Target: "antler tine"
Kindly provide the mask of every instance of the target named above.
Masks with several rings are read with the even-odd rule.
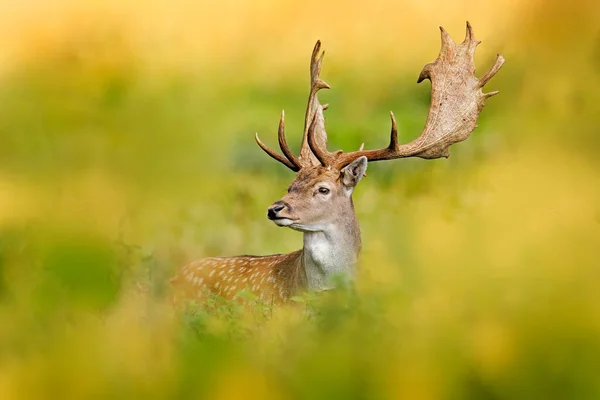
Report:
[[[486,83],[497,73],[503,64],[504,64],[505,60],[503,56],[497,53],[497,57],[494,64],[490,69],[483,77],[479,79],[479,88],[483,88]]]
[[[276,152],[267,147],[259,138],[258,133],[255,133],[255,140],[261,149],[266,152],[269,156],[283,164],[293,171],[297,172],[301,169],[295,165],[289,160]]]
[[[329,155],[327,150],[322,150],[315,142],[315,137],[314,133],[317,121],[316,114],[309,127],[307,134],[307,138],[309,146],[315,156],[322,166],[327,166],[329,162]]]
[[[315,45],[312,52],[310,69],[311,77],[311,85],[319,79],[319,77],[322,65],[322,61],[324,56],[324,51],[319,55],[321,48],[321,42],[322,41],[318,40]]]
[[[447,51],[447,50],[455,45],[454,41],[452,39],[446,30],[441,26],[439,28],[441,33],[441,37],[442,45],[441,43],[442,48],[441,51]]]
[[[284,123],[285,113],[283,109],[282,111],[278,131],[278,137],[279,145],[281,150],[285,156],[294,166],[298,171],[301,167],[300,162],[296,156],[292,153],[287,144],[285,136],[285,128]]]
[[[392,111],[390,111],[391,124],[390,143],[388,148],[397,151],[399,147],[398,133],[397,128],[397,123],[394,115]]]
[[[481,89],[498,71],[506,60],[499,54],[491,69],[480,80],[474,76],[474,56],[475,48],[480,42],[475,38],[471,25],[467,22],[465,41],[459,44],[455,43],[444,29],[440,27],[442,43],[440,53],[435,61],[425,65],[418,78],[418,83],[428,78],[432,83],[430,110],[422,133],[418,138],[407,144],[402,145],[398,144],[396,120],[391,113],[392,129],[390,143],[387,148],[375,150],[365,150],[342,154],[334,160],[336,167],[341,168],[361,156],[366,156],[369,161],[375,161],[409,157],[418,157],[428,159],[448,157],[450,145],[466,140],[476,126],[477,119],[484,105],[484,100],[497,94],[498,92],[483,93]]]
[[[465,39],[463,40],[463,44],[466,43],[472,43],[476,46],[480,44],[482,42],[480,41],[475,39],[474,33],[471,25],[467,20],[466,26],[466,30]]]
[[[284,117],[284,110],[282,110],[281,116],[278,129],[278,138],[280,147],[285,156],[285,158],[273,150],[269,148],[262,142],[258,136],[258,133],[255,134],[255,139],[260,148],[264,151],[270,156],[274,159],[280,162],[286,166],[290,169],[296,172],[300,170],[301,166],[299,161],[297,157],[292,153],[288,146],[285,138]]]
[[[321,105],[318,100],[317,92],[322,89],[329,89],[330,87],[327,83],[320,79],[320,75],[324,54],[321,50],[321,42],[317,41],[313,49],[310,66],[311,86],[308,102],[305,114],[304,129],[299,161],[312,165],[316,162],[323,164],[327,158],[321,160],[317,154],[326,154],[327,135],[324,125],[324,121],[323,110],[327,109],[328,105]],[[318,149],[325,149],[321,151]]]

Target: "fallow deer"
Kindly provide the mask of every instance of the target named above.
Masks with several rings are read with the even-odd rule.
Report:
[[[429,79],[432,85],[430,109],[423,132],[417,139],[407,144],[399,144],[395,118],[391,112],[391,136],[389,146],[376,150],[363,150],[363,146],[357,151],[345,153],[341,151],[329,152],[323,112],[329,106],[319,103],[317,92],[330,86],[319,78],[323,57],[320,41],[315,44],[310,65],[311,87],[304,122],[304,129],[299,157],[292,153],[287,145],[284,130],[284,115],[282,111],[278,132],[279,143],[283,156],[267,147],[256,135],[256,142],[267,154],[298,174],[286,194],[268,208],[267,217],[280,227],[287,227],[303,232],[303,249],[291,253],[266,256],[243,256],[201,259],[183,267],[172,281],[176,298],[198,298],[208,291],[230,298],[246,287],[264,300],[284,301],[302,290],[321,291],[331,288],[330,277],[338,274],[353,279],[357,258],[361,249],[361,238],[352,200],[352,192],[365,173],[368,162],[410,157],[433,159],[449,156],[449,146],[465,140],[476,127],[476,122],[485,100],[499,92],[482,93],[482,88],[498,72],[505,59],[498,54],[494,65],[482,78],[475,78],[474,53],[479,41],[475,39],[471,26],[467,21],[466,36],[462,43],[456,44],[441,26],[441,50],[436,60],[424,66],[416,83]]]

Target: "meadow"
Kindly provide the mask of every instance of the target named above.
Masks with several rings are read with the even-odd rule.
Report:
[[[172,398],[245,399],[600,399],[600,266],[598,262],[600,231],[600,7],[595,1],[454,1],[292,2],[228,0],[216,2],[159,1],[7,1],[0,4],[0,399]],[[187,261],[206,256],[284,253],[302,247],[301,233],[273,225],[266,217],[266,208],[284,193],[294,174],[265,155],[254,142],[254,132],[274,148],[280,109],[285,108],[288,142],[298,150],[308,90],[308,61],[314,41],[321,39],[326,53],[322,76],[333,87],[320,98],[331,106],[326,115],[330,149],[379,148],[387,143],[390,109],[397,117],[401,141],[408,142],[420,134],[429,106],[430,82],[414,83],[423,65],[434,60],[439,50],[439,24],[460,42],[468,19],[482,43],[476,54],[478,76],[488,69],[499,51],[508,61],[486,88],[501,93],[487,101],[473,136],[452,148],[450,159],[430,160],[411,159],[372,164],[353,196],[364,239],[356,285],[325,294],[304,294],[285,306],[266,305],[245,291],[237,303],[215,298],[175,310],[169,301],[169,278]]]

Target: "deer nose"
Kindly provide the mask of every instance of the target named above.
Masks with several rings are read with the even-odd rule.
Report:
[[[279,202],[275,202],[268,210],[267,217],[271,220],[278,218],[278,213],[285,208],[285,204]]]

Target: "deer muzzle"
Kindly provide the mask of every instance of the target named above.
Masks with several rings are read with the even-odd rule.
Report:
[[[271,205],[268,209],[267,214],[268,219],[274,221],[277,225],[282,226],[287,226],[291,224],[295,220],[290,216],[291,208],[289,204],[281,200],[279,200]]]

